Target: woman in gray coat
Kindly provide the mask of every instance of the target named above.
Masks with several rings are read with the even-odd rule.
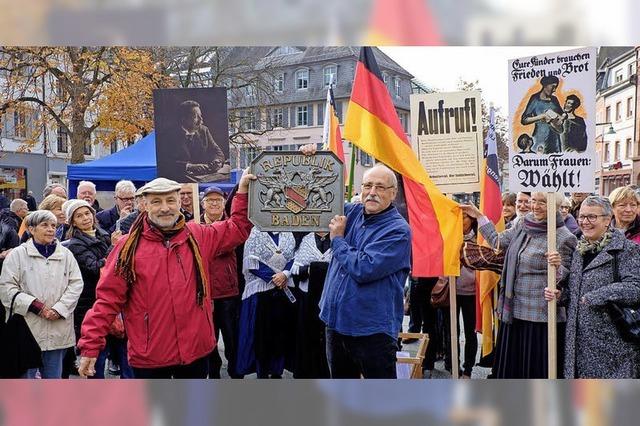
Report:
[[[583,234],[572,260],[568,286],[562,291],[556,290],[555,294],[567,308],[564,373],[566,378],[640,378],[640,347],[622,339],[606,308],[607,302],[616,302],[623,306],[640,306],[640,246],[625,238],[623,233],[610,227],[613,214],[611,205],[605,197],[589,196],[582,204],[577,220]],[[545,289],[545,297],[548,301],[554,296],[550,289]]]
[[[568,274],[571,260],[577,242],[576,238],[566,227],[558,210],[562,197],[555,199],[556,209],[556,243],[557,251],[547,252],[547,207],[546,194],[534,191],[531,195],[531,212],[526,214],[515,226],[499,234],[493,225],[475,206],[462,205],[461,209],[470,216],[478,218],[479,230],[488,243],[495,247],[499,246],[506,254],[500,286],[500,295],[497,309],[501,321],[496,342],[493,374],[495,378],[548,378],[547,302],[544,297],[544,289],[547,283],[548,264],[557,266],[557,276],[558,281]],[[557,316],[558,328],[558,347],[563,348],[565,314],[563,309],[558,309]],[[561,372],[563,362],[563,350],[558,352],[558,368]]]

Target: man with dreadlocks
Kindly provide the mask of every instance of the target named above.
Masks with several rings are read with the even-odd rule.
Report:
[[[163,178],[154,179],[140,190],[145,199],[146,211],[139,216],[133,224],[128,235],[120,239],[109,256],[96,289],[96,301],[83,322],[79,346],[82,356],[78,372],[84,377],[94,375],[96,357],[104,346],[109,327],[118,313],[123,312],[124,322],[128,337],[129,362],[136,378],[206,378],[208,373],[208,356],[215,346],[211,303],[208,280],[208,259],[222,252],[229,252],[247,239],[252,226],[247,217],[247,194],[249,182],[255,176],[245,173],[240,181],[229,219],[209,225],[186,223],[180,211],[179,183]]]

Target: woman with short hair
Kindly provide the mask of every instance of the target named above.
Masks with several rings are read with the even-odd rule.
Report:
[[[74,346],[76,342],[73,325],[73,313],[83,288],[81,272],[72,253],[58,242],[55,237],[57,218],[51,211],[39,210],[30,214],[27,218],[27,226],[32,238],[13,250],[5,260],[0,278],[0,298],[8,313],[13,300],[15,313],[24,316],[27,324],[42,351],[42,359],[43,365],[40,371],[42,378],[60,378],[62,374],[62,363],[66,350]],[[23,377],[35,379],[37,369],[29,369]]]
[[[606,308],[608,302],[616,302],[619,306],[640,307],[640,246],[630,241],[619,230],[610,228],[613,212],[610,202],[605,197],[591,196],[583,201],[577,220],[582,230],[582,237],[578,243],[571,265],[568,286],[564,289],[555,291],[555,295],[567,309],[564,374],[566,378],[640,378],[640,346],[622,339]],[[554,293],[545,287],[545,298],[552,301]]]
[[[636,191],[629,186],[625,186],[614,189],[610,194],[608,198],[612,206],[614,218],[612,221],[613,226],[623,232],[627,239],[640,244],[640,219],[638,216],[638,207],[640,203],[640,197]]]

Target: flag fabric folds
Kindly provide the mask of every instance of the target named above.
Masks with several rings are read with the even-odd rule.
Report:
[[[412,232],[412,275],[416,277],[433,277],[443,275],[459,275],[460,264],[459,258],[462,241],[462,215],[457,203],[445,197],[436,187],[413,151],[401,124],[386,86],[382,78],[371,47],[362,47],[360,54],[345,123],[345,138],[362,150],[402,175],[410,225]]]
[[[335,106],[335,102],[333,94],[333,82],[332,82],[327,92],[327,98],[324,117],[323,140],[324,149],[334,152],[342,162],[344,165],[345,159],[340,128]]]
[[[495,124],[495,111],[491,106],[489,120],[489,128],[485,140],[485,154],[482,167],[485,172],[482,177],[481,182],[480,210],[495,226],[498,232],[504,231],[505,227],[504,219],[502,215],[502,199],[499,181],[500,177],[498,163]],[[482,357],[487,356],[493,351],[494,343],[494,319],[493,292],[501,276],[490,271],[478,271],[476,298],[476,329],[482,332]],[[488,245],[479,233],[478,238],[478,244]]]
[[[442,45],[442,38],[426,0],[376,0],[372,10],[367,37],[367,42],[372,45]]]

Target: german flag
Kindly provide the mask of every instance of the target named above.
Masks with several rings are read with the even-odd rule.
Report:
[[[412,232],[412,254],[413,266],[412,275],[416,277],[433,277],[443,275],[459,275],[459,257],[463,238],[462,229],[462,216],[458,205],[444,196],[430,179],[426,171],[414,153],[403,129],[377,64],[371,47],[362,47],[360,55],[345,123],[345,139],[349,140],[362,150],[402,175],[410,225]]]
[[[372,10],[368,33],[366,37],[367,43],[373,45],[442,45],[442,40],[436,22],[431,13],[426,0],[376,0]]]
[[[481,180],[480,210],[495,226],[498,232],[504,231],[505,227],[502,211],[502,201],[499,181],[500,175],[498,163],[496,135],[495,128],[495,112],[492,105],[490,109],[489,128],[484,143],[485,144],[483,166],[484,174]],[[490,271],[478,271],[476,298],[476,329],[482,333],[482,354],[483,358],[493,352],[494,344],[494,316],[493,293],[500,276]],[[478,244],[487,245],[481,235],[478,235]]]

